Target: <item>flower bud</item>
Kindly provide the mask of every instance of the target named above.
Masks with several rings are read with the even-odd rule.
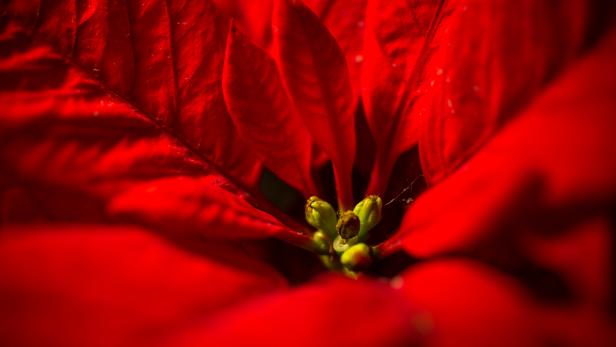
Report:
[[[320,254],[328,254],[329,252],[330,245],[330,241],[326,235],[321,231],[320,230],[315,232],[312,236],[313,243],[314,247],[319,253]]]
[[[350,247],[341,255],[340,260],[343,266],[348,269],[352,270],[364,268],[370,265],[372,261],[371,251],[370,247],[363,243],[359,243]]]
[[[348,248],[357,243],[357,237],[356,237],[349,239],[344,239],[339,236],[337,236],[334,241],[332,245],[336,253],[341,254],[348,249]]]
[[[332,240],[337,236],[336,227],[337,216],[335,211],[331,205],[325,201],[315,196],[311,196],[307,201],[305,207],[305,218],[308,223],[315,228],[321,230]]]
[[[353,210],[354,214],[358,216],[360,223],[360,228],[358,236],[358,239],[360,242],[365,240],[369,231],[373,228],[380,222],[382,215],[382,202],[381,198],[375,195],[370,195],[357,204]]]
[[[351,211],[341,211],[336,226],[336,230],[338,235],[343,239],[350,239],[354,237],[358,234],[360,226],[360,221],[358,217]]]

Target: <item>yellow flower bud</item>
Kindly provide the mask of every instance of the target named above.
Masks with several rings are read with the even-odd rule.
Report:
[[[336,213],[332,206],[328,203],[315,196],[311,196],[307,201],[305,207],[305,217],[307,222],[313,227],[322,231],[332,240],[337,236],[336,227],[337,218]]]
[[[382,215],[382,202],[381,198],[375,195],[370,195],[357,204],[353,210],[354,214],[358,216],[360,223],[360,228],[358,236],[358,239],[360,242],[365,240],[369,231],[373,228],[380,222]]]
[[[353,270],[364,268],[370,265],[372,261],[371,251],[370,247],[363,243],[358,243],[348,248],[341,256],[340,260],[343,266],[348,269]]]

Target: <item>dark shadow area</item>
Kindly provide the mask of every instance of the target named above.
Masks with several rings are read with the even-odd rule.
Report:
[[[406,152],[398,158],[392,172],[386,192],[382,198],[383,202],[382,219],[380,223],[370,232],[367,242],[372,245],[380,243],[392,236],[398,229],[404,215],[409,207],[426,188],[427,186],[421,170],[418,149],[414,148]]]
[[[301,223],[304,223],[304,209],[305,199],[301,193],[286,183],[267,168],[263,168],[261,177],[259,183],[259,189],[265,199],[281,211]]]
[[[555,271],[533,261],[530,255],[526,254],[523,245],[520,245],[518,240],[508,230],[504,230],[496,237],[490,238],[476,247],[475,250],[467,254],[461,254],[460,257],[467,257],[484,263],[514,277],[537,299],[545,303],[560,304],[564,304],[575,300],[575,294],[572,288],[563,275]]]
[[[419,260],[402,251],[394,253],[387,257],[379,259],[363,272],[369,276],[378,277],[383,277],[392,278],[400,274],[410,266],[419,262]]]
[[[337,209],[337,198],[334,178],[333,167],[332,163],[329,161],[320,167],[314,169],[313,176],[318,189],[319,189],[320,198],[328,202]]]

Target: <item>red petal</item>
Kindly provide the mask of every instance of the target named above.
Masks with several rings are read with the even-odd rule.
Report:
[[[360,92],[360,75],[362,63],[364,59],[363,46],[363,40],[365,23],[364,19],[366,12],[366,6],[369,0],[306,0],[305,3],[321,20],[335,38],[345,56],[353,89],[357,96]]]
[[[598,347],[608,347],[616,344],[616,332],[613,320],[612,315],[601,316],[583,309],[572,308],[563,308],[561,309],[554,309],[541,312],[542,328],[545,335],[550,337],[544,340],[549,340],[555,343],[563,346]]]
[[[271,296],[265,296],[210,319],[199,322],[186,332],[182,339],[174,340],[174,346],[199,346],[205,341],[212,345],[222,345],[239,346],[243,345],[258,346],[286,345],[295,346],[408,346],[417,341],[417,333],[410,327],[411,315],[409,308],[404,304],[404,299],[385,284],[362,281],[357,282],[337,277]]]
[[[274,36],[274,50],[286,87],[314,140],[330,158],[334,166],[339,202],[348,209],[352,205],[351,174],[355,152],[355,137],[353,96],[344,57],[335,40],[312,12],[301,4],[291,4],[286,0],[278,0],[275,5],[273,18]]]
[[[376,160],[367,193],[383,195],[393,166],[398,157],[417,143],[419,135],[418,130],[420,114],[411,113],[412,108],[421,92],[418,87],[423,76],[425,64],[430,52],[433,36],[442,2],[434,0],[409,3],[405,0],[386,1],[382,0],[374,0],[369,2],[366,21],[367,26],[365,38],[365,60],[362,72],[362,95],[366,112],[366,118],[376,144]]]
[[[184,322],[204,317],[255,295],[285,286],[285,281],[270,268],[253,260],[243,252],[224,245],[193,243],[190,252],[184,251],[159,238],[140,230],[123,227],[102,227],[83,225],[51,228],[7,229],[0,231],[0,325],[0,341],[7,346],[151,346],[182,328]]]
[[[28,24],[32,16],[37,22],[36,31],[32,33],[26,24],[15,36],[17,45],[28,42],[26,36],[31,34],[34,46],[50,44],[62,57],[82,67],[84,72],[140,110],[144,114],[171,129],[175,135],[217,166],[221,167],[237,181],[251,186],[258,180],[260,167],[249,147],[239,139],[225,108],[220,84],[228,20],[219,15],[208,1],[168,1],[159,0],[137,1],[97,1],[45,1],[41,4],[32,3],[27,14],[13,9],[26,7],[16,1],[9,5],[9,14],[15,22]]]
[[[253,207],[249,202],[221,187],[224,183],[219,177],[211,176],[204,177],[174,177],[149,180],[135,184],[113,197],[107,207],[107,212],[113,217],[140,223],[165,231],[170,231],[175,234],[184,233],[201,234],[209,238],[224,239],[249,238],[272,236],[285,237],[281,234],[292,233],[271,216]]]
[[[427,345],[434,346],[526,346],[541,345],[538,339],[537,328],[529,300],[525,299],[522,290],[508,278],[491,271],[476,263],[460,261],[443,261],[416,266],[410,269],[399,279],[394,280],[393,285],[399,287],[413,306],[416,313],[412,324],[424,333]]]
[[[262,0],[258,1],[250,0],[213,0],[214,3],[226,14],[234,18],[235,22],[248,37],[257,45],[264,49],[270,49],[272,38],[272,32],[271,21],[273,5],[273,0]]]
[[[581,310],[566,306],[541,305],[528,296],[526,291],[509,278],[475,262],[455,260],[449,260],[420,265],[406,272],[401,279],[397,279],[392,283],[401,288],[416,312],[413,325],[424,332],[426,345],[435,346],[544,346],[550,344],[562,346],[611,346],[616,341],[614,333],[612,320],[609,316]]]
[[[0,101],[4,107],[0,120],[0,131],[2,142],[0,157],[4,164],[0,171],[0,187],[11,187],[6,194],[17,194],[23,208],[30,210],[26,215],[20,214],[8,200],[9,207],[2,213],[9,218],[22,218],[21,222],[30,222],[29,216],[46,215],[47,220],[73,220],[99,222],[116,220],[119,214],[132,216],[128,221],[152,224],[170,233],[189,232],[218,237],[222,236],[221,230],[209,228],[227,226],[225,237],[267,237],[285,230],[284,235],[296,235],[250,205],[236,189],[221,177],[213,173],[201,159],[124,101],[108,92],[97,82],[88,78],[82,70],[69,66],[63,59],[43,48],[16,52],[0,61]]]
[[[353,88],[357,95],[359,91],[359,76],[363,57],[362,53],[365,9],[367,0],[308,0],[304,2],[320,19],[335,38],[345,55]],[[250,39],[254,43],[267,51],[271,50],[272,38],[272,21],[273,0],[264,0],[256,2],[249,0],[212,0],[224,13],[234,18],[238,26]]]
[[[249,43],[241,34],[232,29],[229,34],[223,78],[223,90],[230,113],[240,134],[255,147],[256,151],[264,157],[267,165],[271,170],[288,183],[303,192],[306,197],[317,194],[311,174],[312,154],[312,140],[300,117],[292,105],[283,87],[274,61],[263,51]]]
[[[616,195],[616,162],[611,159],[611,148],[616,148],[613,132],[616,127],[616,120],[613,116],[616,106],[613,96],[616,92],[616,71],[610,68],[616,56],[616,33],[612,33],[599,47],[574,66],[539,97],[529,108],[513,121],[461,169],[418,199],[405,218],[402,229],[409,231],[404,243],[408,251],[423,256],[469,247],[498,230],[521,223],[531,222],[534,215],[549,221],[557,221],[573,213],[582,220],[596,214],[609,214],[609,207]]]
[[[492,1],[488,3],[466,0],[447,1],[442,13],[442,18],[434,39],[434,52],[425,69],[421,89],[425,91],[426,98],[422,98],[414,108],[414,112],[422,121],[421,127],[420,152],[425,175],[434,184],[455,170],[484,144],[502,126],[522,109],[588,45],[591,32],[590,28],[601,27],[602,23],[590,13],[600,7],[592,1],[573,0],[554,3],[529,0],[512,2]]]
[[[595,218],[580,225],[572,226],[561,232],[555,228],[546,235],[539,230],[530,229],[520,235],[524,248],[533,261],[562,275],[575,296],[577,305],[586,309],[603,311],[608,314],[615,286],[610,275],[615,270],[612,259],[613,255],[612,237],[613,231],[609,221],[602,218]],[[552,232],[557,235],[548,235]]]

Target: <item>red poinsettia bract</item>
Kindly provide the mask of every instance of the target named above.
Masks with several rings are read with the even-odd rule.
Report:
[[[613,6],[601,1],[354,0],[258,1],[188,0],[17,0],[0,3],[0,346],[200,346],[204,345],[443,346],[608,346],[615,342],[614,243],[616,192],[616,135],[616,32],[613,27]],[[382,221],[366,241],[372,265],[363,272],[342,269],[329,238],[320,251],[311,227],[302,220],[304,206],[290,203],[294,195],[324,197],[344,213],[368,195],[382,198]],[[419,180],[428,184],[419,198],[412,185]],[[334,259],[333,272],[318,264],[319,255],[326,266]]]

